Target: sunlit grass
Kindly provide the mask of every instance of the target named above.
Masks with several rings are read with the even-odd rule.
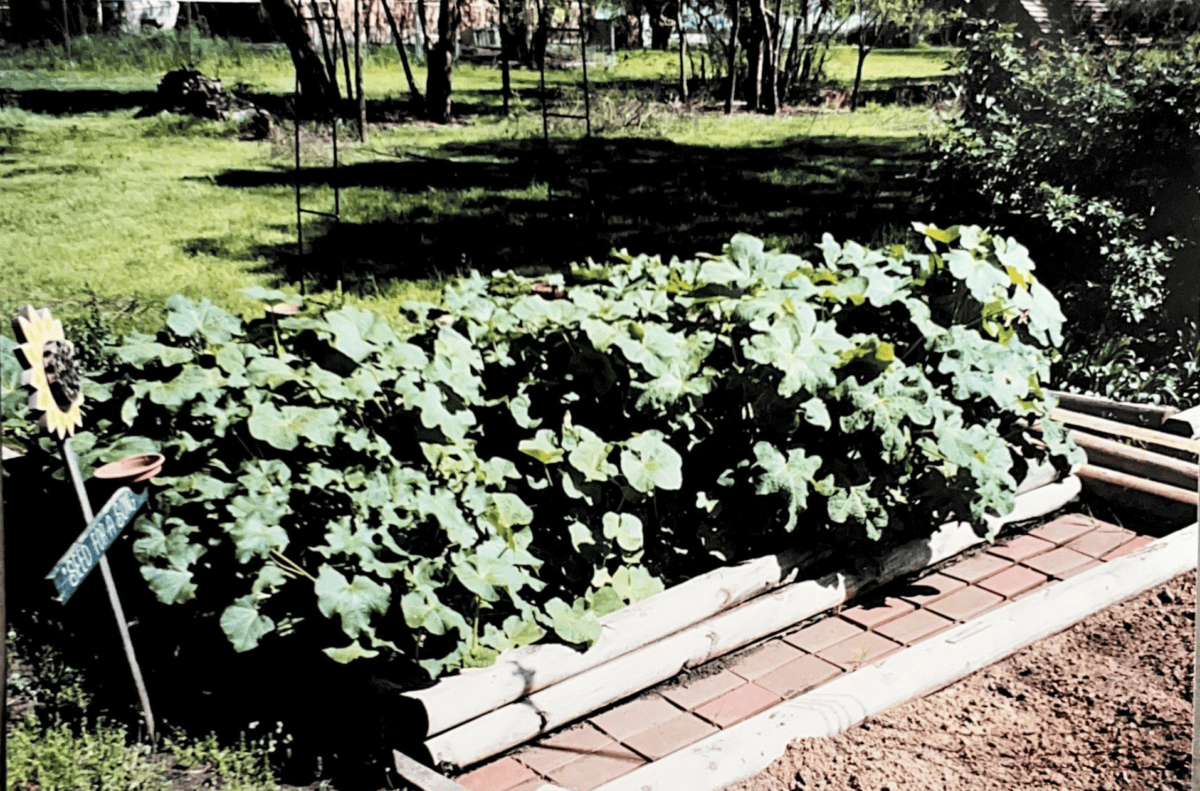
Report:
[[[5,261],[0,270],[0,309],[8,316],[27,303],[48,307],[66,319],[81,318],[95,305],[115,320],[119,330],[157,326],[165,300],[174,293],[211,298],[234,310],[259,309],[240,293],[250,285],[281,285],[280,254],[295,245],[295,193],[288,174],[292,161],[290,130],[285,122],[270,143],[231,138],[228,126],[167,116],[135,120],[132,110],[50,117],[9,108],[0,110],[0,242]],[[685,113],[656,103],[638,126],[601,129],[601,135],[646,137],[688,146],[729,150],[794,144],[807,138],[873,138],[914,139],[938,127],[926,109],[869,106],[853,114],[844,111],[798,112],[773,118],[753,114]],[[508,143],[531,150],[541,139],[541,120],[533,100],[538,72],[518,69],[513,71],[513,87],[526,103],[511,116],[473,115],[451,125],[404,123],[371,128],[366,144],[343,140],[342,164],[395,162],[411,153],[443,158],[454,147]],[[149,91],[177,53],[149,51],[144,41],[135,59],[119,69],[111,65],[122,54],[96,45],[92,62],[63,63],[57,50],[0,55],[0,87],[18,93],[34,89],[72,91]],[[429,191],[354,185],[342,190],[343,218],[350,223],[391,222],[409,217],[496,219],[481,207],[500,204],[541,205],[547,201],[546,184],[535,181],[490,189],[470,185]],[[287,94],[295,79],[286,53],[210,42],[197,64],[203,72],[262,93]],[[485,266],[452,253],[439,258],[433,245],[435,279],[368,279],[338,296],[394,316],[402,301],[437,297],[437,277],[452,277],[466,265]],[[619,53],[613,65],[591,70],[596,82],[673,79],[673,52]],[[919,76],[939,71],[948,53],[941,50],[912,50],[901,53],[874,52],[868,60],[869,77]],[[376,48],[367,54],[364,83],[370,100],[406,96],[408,90],[394,49]],[[498,103],[499,72],[493,68],[459,64],[453,82],[460,102]],[[231,188],[216,181],[229,171],[281,173],[271,186]],[[619,119],[631,93],[597,93],[595,116]],[[333,189],[323,186],[303,190],[306,207],[331,210]],[[328,163],[328,142],[316,139],[302,149],[314,165]],[[831,56],[831,71],[853,64],[853,50],[840,47]],[[578,71],[552,71],[547,78],[564,86],[579,80]],[[557,133],[569,137],[582,133],[564,125]],[[305,221],[312,239],[320,221]],[[424,72],[418,65],[416,78],[423,88]],[[774,178],[786,184],[789,174],[781,172]]]

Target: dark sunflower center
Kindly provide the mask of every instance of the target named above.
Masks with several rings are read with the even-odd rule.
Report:
[[[55,402],[61,410],[65,411],[76,401],[80,394],[80,375],[74,359],[74,346],[69,340],[50,340],[43,345],[43,365],[49,390]]]

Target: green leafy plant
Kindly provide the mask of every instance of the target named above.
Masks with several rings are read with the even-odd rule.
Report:
[[[1170,288],[1190,287],[1183,272],[1168,280],[1172,263],[1185,258],[1180,251],[1197,243],[1197,220],[1188,214],[1196,196],[1195,144],[1200,132],[1200,37],[1170,52],[1150,53],[1096,49],[1078,42],[1026,44],[1010,26],[974,22],[957,64],[963,112],[951,120],[948,134],[935,140],[935,168],[943,209],[953,207],[957,217],[997,227],[1022,239],[1044,265],[1043,276],[1062,298],[1077,328],[1089,334],[1102,324],[1128,327],[1158,316]]]
[[[349,305],[317,315],[239,319],[206,300],[171,299],[163,330],[153,336],[134,333],[113,351],[120,364],[89,388],[93,431],[75,439],[86,464],[150,448],[170,457],[170,477],[157,478],[154,508],[135,525],[141,573],[160,600],[217,620],[237,651],[284,639],[323,650],[334,661],[414,662],[432,676],[456,667],[489,664],[499,652],[553,635],[569,643],[589,643],[599,636],[599,618],[710,567],[793,545],[832,542],[848,552],[871,542],[925,535],[948,518],[983,524],[987,511],[1007,511],[1027,460],[1051,454],[1062,465],[1074,457],[1060,425],[1046,419],[1050,349],[1061,341],[1063,316],[1022,245],[975,228],[919,227],[927,250],[871,249],[825,237],[815,263],[739,234],[722,254],[683,261],[624,254],[540,281],[507,273],[472,275],[447,286],[441,304],[409,303],[404,307],[414,332],[403,338],[379,316]],[[1048,451],[1030,444],[1026,422],[1042,419]],[[273,303],[286,297],[258,288],[246,295]]]

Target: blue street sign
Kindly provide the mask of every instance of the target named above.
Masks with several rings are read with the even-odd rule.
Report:
[[[148,500],[148,488],[137,495],[125,486],[116,492],[45,578],[53,580],[59,593],[58,600],[64,604],[91,570],[97,565],[112,542],[132,519],[138,508]]]

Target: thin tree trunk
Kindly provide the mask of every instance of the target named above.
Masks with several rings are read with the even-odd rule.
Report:
[[[780,92],[782,100],[786,102],[791,94],[791,88],[796,76],[799,66],[799,38],[802,27],[799,16],[793,24],[793,31],[788,50],[783,72],[784,81]],[[805,30],[807,34],[807,14],[803,17]]]
[[[676,25],[679,35],[678,53],[679,57],[679,85],[681,101],[685,103],[688,101],[688,88],[685,61],[687,52],[686,33],[683,22],[683,0],[678,0],[676,8]]]
[[[340,44],[346,87],[346,96],[351,97],[355,96],[352,84],[348,50],[346,39],[341,21],[340,10],[336,0],[332,0],[332,4],[334,11],[335,33]]]
[[[389,6],[389,0],[383,0],[382,6],[400,57],[403,69],[410,93],[410,97],[414,107],[423,110],[424,100],[416,84],[407,56],[400,30]]]
[[[366,126],[366,105],[363,81],[362,44],[362,11],[361,6],[362,0],[354,0],[354,39],[356,97],[358,108],[359,142],[365,142]]]
[[[417,0],[417,13],[419,24],[419,28],[422,35],[423,43],[422,51],[424,52],[427,58],[432,50],[432,46],[430,37],[428,33],[427,14],[425,0]]]
[[[763,94],[766,100],[760,95],[760,104],[765,112],[769,114],[777,113],[779,105],[777,83],[777,56],[775,50],[774,37],[765,7],[760,5],[763,44],[764,46],[762,62],[763,76]]]
[[[322,17],[318,3],[314,0],[309,0],[316,20],[327,72],[332,87],[336,95],[338,90],[336,64],[336,57],[331,52],[325,27],[325,21]]]
[[[737,57],[738,37],[741,15],[740,0],[732,0],[732,8],[731,12],[732,20],[729,46],[728,51],[728,70],[730,82],[725,104],[725,114],[731,114],[736,93],[737,83]]]
[[[501,50],[500,54],[501,66],[503,112],[506,116],[510,112],[511,92],[510,59],[512,52],[512,35],[508,28],[507,0],[498,0],[498,8],[500,43]]]
[[[860,41],[858,47],[858,55],[855,80],[850,102],[850,109],[852,113],[857,109],[861,82],[864,63],[871,47],[865,46],[861,37],[862,33],[860,30]]]

